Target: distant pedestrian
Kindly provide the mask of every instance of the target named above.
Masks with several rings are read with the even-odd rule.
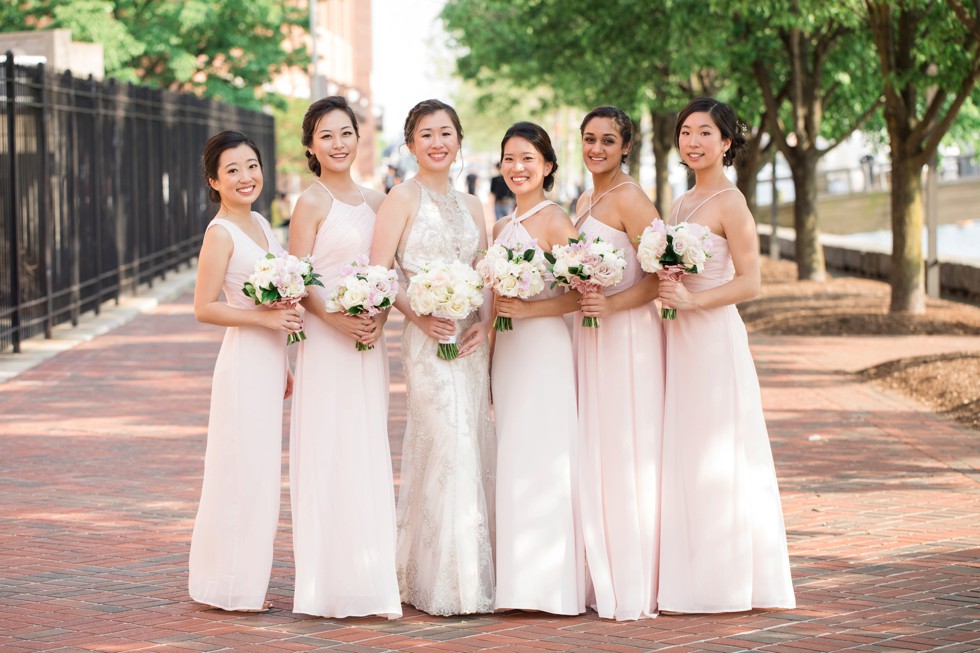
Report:
[[[214,370],[202,492],[191,541],[189,565],[189,594],[195,601],[224,610],[254,612],[269,610],[266,598],[273,558],[273,543],[279,521],[283,399],[291,394],[292,381],[286,354],[286,334],[302,329],[302,319],[297,308],[273,309],[257,305],[241,291],[256,262],[270,252],[278,256],[286,253],[264,217],[250,209],[263,188],[261,155],[255,143],[240,132],[224,131],[210,138],[203,149],[202,162],[211,200],[220,206],[206,230],[199,256],[193,309],[197,321],[227,327]],[[226,301],[218,300],[223,290]]]
[[[477,174],[472,170],[467,174],[466,179],[467,193],[475,196],[476,192],[478,178]]]
[[[500,172],[501,164],[498,162],[496,166],[498,173],[491,179],[490,192],[494,207],[495,219],[498,220],[510,214],[514,209],[516,202],[515,196],[506,183]]]

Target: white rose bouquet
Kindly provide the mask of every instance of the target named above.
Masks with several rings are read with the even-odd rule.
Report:
[[[711,255],[707,242],[710,230],[702,224],[686,222],[669,226],[660,219],[656,219],[641,234],[637,255],[638,260],[643,270],[674,281],[678,280],[686,274],[702,272],[706,261]],[[676,308],[661,308],[661,318],[672,319],[676,318]]]
[[[470,266],[457,260],[451,263],[440,261],[434,261],[423,264],[420,271],[411,278],[407,290],[408,296],[412,310],[419,315],[431,315],[456,321],[464,318],[483,304],[483,285],[479,274]],[[455,334],[445,341],[441,341],[438,346],[438,357],[444,360],[452,360],[458,357],[459,353]]]
[[[335,293],[324,303],[327,312],[343,312],[348,315],[373,317],[393,304],[398,292],[397,272],[378,265],[368,265],[366,257],[360,257],[349,265],[344,266],[340,271],[341,275]],[[359,351],[372,350],[374,346],[355,341],[355,348]]]
[[[544,290],[544,276],[547,270],[543,252],[539,248],[518,243],[511,248],[500,244],[494,244],[489,247],[484,258],[477,264],[476,271],[481,275],[484,285],[489,287],[498,294],[505,297],[514,297],[526,300]],[[493,327],[498,331],[508,331],[513,329],[512,318],[496,316]]]
[[[597,237],[591,242],[581,235],[576,239],[569,239],[568,245],[555,245],[550,253],[543,254],[551,264],[551,272],[555,279],[553,285],[565,285],[582,293],[597,291],[601,288],[612,286],[622,280],[626,262],[623,250]],[[598,317],[583,317],[582,327],[599,328]]]
[[[289,307],[294,306],[308,294],[306,287],[312,285],[322,286],[319,275],[313,271],[312,266],[308,257],[301,259],[292,255],[276,256],[270,252],[256,262],[253,273],[249,276],[243,287],[243,293],[254,300],[256,305],[264,305],[275,308]],[[306,339],[305,333],[301,330],[287,335],[287,343],[291,345]]]

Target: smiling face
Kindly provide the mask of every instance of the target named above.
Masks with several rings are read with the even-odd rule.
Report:
[[[250,206],[260,195],[263,185],[263,178],[261,166],[256,151],[247,144],[241,144],[235,147],[224,150],[220,155],[217,168],[217,178],[209,179],[210,186],[220,194],[222,205],[235,206]]]
[[[321,171],[342,172],[349,170],[357,156],[358,136],[350,118],[345,111],[337,109],[328,112],[321,116],[314,129],[312,141],[308,149],[316,158],[320,165]]]
[[[517,197],[527,193],[538,192],[542,191],[545,177],[550,173],[553,167],[551,163],[546,161],[539,150],[529,141],[522,137],[516,136],[509,139],[504,146],[501,164],[501,173],[507,185]]]
[[[448,113],[442,109],[424,116],[419,120],[408,148],[412,154],[416,156],[420,168],[432,171],[448,171],[452,165],[460,148],[460,141],[459,136]]]
[[[611,118],[601,117],[593,117],[584,127],[582,133],[582,141],[583,159],[588,169],[593,175],[611,172],[620,168],[623,158],[629,151],[631,143],[624,143],[623,138],[616,124]]]
[[[678,150],[684,162],[693,170],[705,169],[715,165],[721,165],[725,153],[731,145],[731,139],[723,138],[721,130],[708,112],[694,112],[687,116],[683,121],[677,133]]]

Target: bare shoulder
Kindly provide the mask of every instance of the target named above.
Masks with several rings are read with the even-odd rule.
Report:
[[[461,192],[458,194],[462,197],[467,208],[475,216],[483,216],[483,207],[481,201],[476,196],[466,193]]]
[[[318,184],[313,184],[301,193],[295,203],[291,217],[291,221],[300,221],[317,220],[327,214],[332,206],[333,198],[323,187]]]
[[[610,199],[619,207],[636,207],[637,205],[646,206],[653,206],[653,203],[646,191],[641,188],[638,184],[628,183],[617,189],[617,192],[610,193]]]
[[[572,225],[572,220],[568,213],[560,206],[556,204],[553,204],[541,210],[542,216],[546,221],[549,226],[554,225],[558,226],[563,225]]]
[[[730,217],[741,220],[746,219],[750,221],[755,221],[749,209],[745,198],[739,190],[730,191],[722,192],[713,199],[717,202],[714,209],[720,211],[723,217]]]
[[[358,186],[365,200],[370,208],[376,213],[385,198],[384,194],[376,190],[362,186]]]

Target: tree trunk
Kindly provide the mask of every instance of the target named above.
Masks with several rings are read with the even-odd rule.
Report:
[[[669,170],[668,166],[669,154],[673,146],[673,130],[677,115],[673,112],[663,112],[651,111],[652,125],[652,132],[651,140],[655,163],[655,174],[656,194],[654,202],[660,215],[666,220],[668,211],[670,211],[673,199],[671,187],[669,181]]]
[[[791,167],[795,190],[794,213],[794,227],[796,232],[795,245],[798,279],[807,280],[824,281],[826,277],[825,263],[822,246],[819,237],[817,205],[816,169],[819,158],[813,153],[809,154],[805,152],[799,154]]]
[[[745,198],[749,209],[754,216],[757,209],[756,196],[757,176],[762,164],[762,156],[761,139],[758,135],[747,139],[746,145],[736,159],[734,165],[737,176],[736,185]]]
[[[640,161],[641,149],[640,145],[642,141],[641,133],[641,124],[635,120],[631,120],[633,128],[633,143],[627,155],[627,164],[629,169],[629,173],[638,183],[640,176]]]
[[[891,263],[891,312],[923,314],[925,310],[924,277],[922,251],[922,239],[923,215],[921,167],[903,155],[903,146],[892,137],[891,208],[893,240]]]

